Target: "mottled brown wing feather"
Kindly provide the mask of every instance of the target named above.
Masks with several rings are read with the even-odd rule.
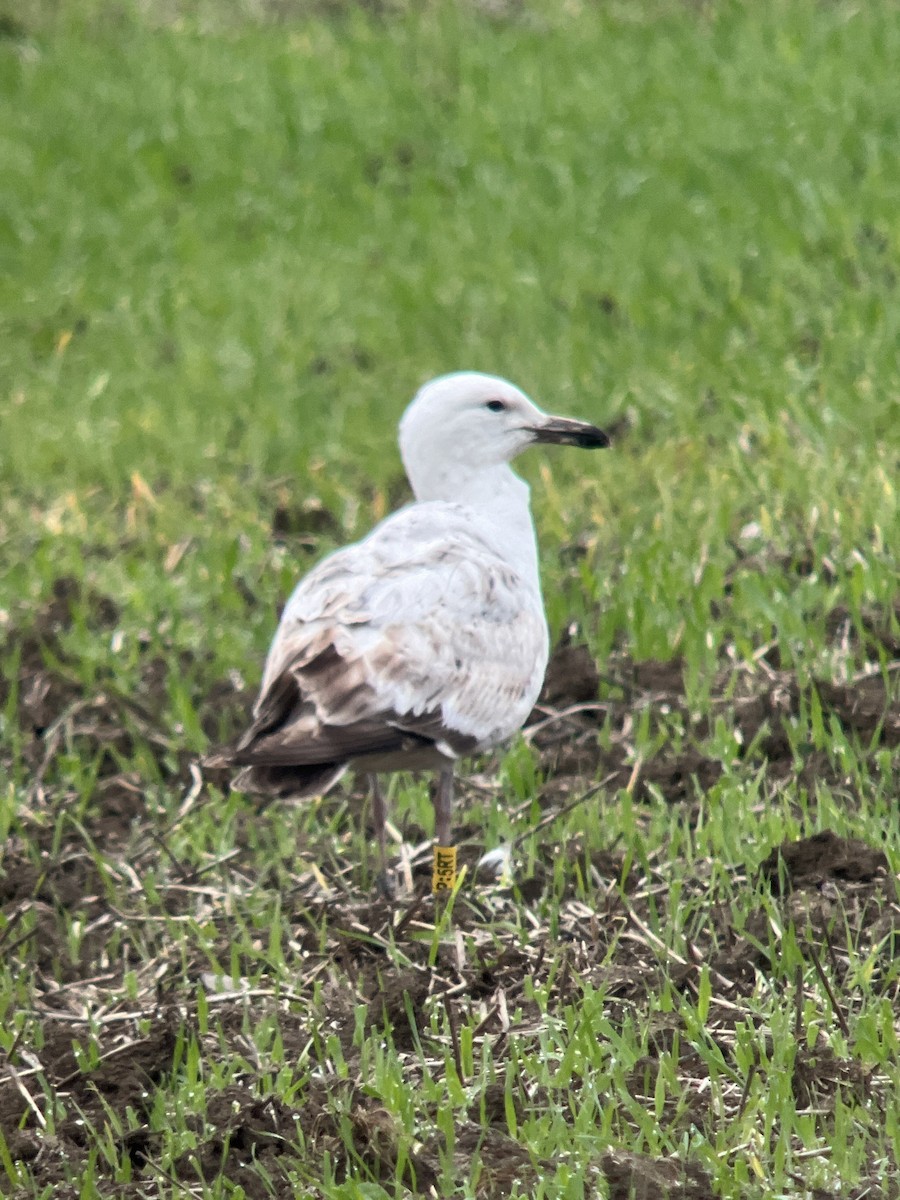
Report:
[[[348,724],[332,724],[319,722],[311,694],[320,689],[335,691],[335,680],[344,681],[350,672],[333,645],[329,645],[312,659],[286,670],[274,680],[260,700],[256,718],[229,757],[234,766],[300,766],[330,764],[337,765],[366,756],[401,755],[437,745],[446,746],[454,755],[467,753],[475,748],[476,740],[445,730],[439,710],[417,714],[401,714],[388,710]]]

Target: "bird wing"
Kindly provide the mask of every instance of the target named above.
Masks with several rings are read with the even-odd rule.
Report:
[[[409,506],[384,522],[363,541],[335,552],[305,577],[288,602],[268,656],[254,722],[236,750],[233,761],[243,765],[336,763],[362,757],[402,754],[429,747],[450,758],[502,741],[521,726],[534,704],[542,682],[547,660],[547,631],[540,597],[481,535],[468,510],[453,504],[431,503]]]

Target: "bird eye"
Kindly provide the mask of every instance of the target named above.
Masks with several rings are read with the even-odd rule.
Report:
[[[506,410],[506,404],[501,400],[496,399],[486,402],[485,407],[492,412],[498,413]]]

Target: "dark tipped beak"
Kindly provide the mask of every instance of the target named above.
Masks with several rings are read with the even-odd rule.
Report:
[[[582,448],[604,448],[610,446],[610,440],[606,433],[593,425],[572,419],[552,417],[548,419],[539,426],[529,428],[536,444],[559,444],[576,446]]]

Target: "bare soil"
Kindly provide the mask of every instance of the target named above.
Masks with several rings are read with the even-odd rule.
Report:
[[[28,1164],[37,1185],[66,1198],[65,1169],[84,1159],[110,1114],[133,1113],[128,1132],[112,1135],[134,1166],[133,1184],[108,1182],[109,1196],[148,1195],[153,1183],[228,1180],[252,1197],[294,1196],[301,1180],[315,1189],[317,1165],[328,1155],[338,1180],[362,1165],[376,1181],[401,1177],[412,1195],[432,1195],[448,1151],[438,1133],[412,1146],[357,1075],[356,1008],[408,1058],[410,1088],[424,1068],[442,1072],[446,1047],[435,1040],[428,1014],[439,1004],[454,1022],[479,1013],[477,1038],[491,1042],[494,1062],[502,1064],[512,1041],[533,1035],[543,1018],[530,992],[550,979],[555,1012],[576,1001],[585,980],[606,989],[608,1019],[621,1023],[648,1005],[667,979],[696,996],[705,966],[714,984],[706,1032],[733,1062],[737,1025],[754,1019],[747,1002],[760,973],[785,986],[767,912],[738,923],[710,871],[687,882],[697,915],[685,955],[673,952],[650,930],[664,926],[668,892],[666,863],[628,867],[621,845],[586,857],[577,839],[561,846],[553,837],[553,820],[599,779],[611,790],[628,787],[637,805],[681,805],[689,821],[724,770],[764,769],[767,789],[827,782],[849,807],[858,803],[858,783],[835,754],[794,743],[791,726],[815,695],[824,717],[862,747],[874,773],[897,760],[900,720],[896,697],[898,643],[888,614],[872,614],[861,631],[841,612],[832,613],[835,639],[855,639],[872,666],[850,679],[802,682],[770,654],[748,669],[722,671],[702,712],[691,707],[680,662],[634,662],[619,654],[602,671],[577,639],[558,647],[526,735],[540,752],[545,778],[540,853],[534,875],[505,890],[471,883],[454,914],[467,939],[429,959],[430,904],[427,863],[414,872],[415,894],[395,906],[351,888],[355,864],[322,859],[320,875],[300,870],[287,894],[302,998],[321,987],[323,1020],[342,1047],[351,1076],[326,1083],[314,1077],[290,1105],[275,1096],[253,1069],[245,1032],[248,999],[256,1019],[272,1011],[288,1056],[303,1056],[314,1033],[309,1007],[269,990],[210,996],[218,1031],[201,1033],[191,999],[209,964],[187,934],[180,945],[165,937],[163,915],[219,923],[224,960],[228,961],[228,923],[219,903],[226,874],[231,895],[254,861],[246,845],[210,879],[173,859],[157,816],[148,814],[148,786],[131,762],[138,746],[153,753],[161,785],[203,798],[210,781],[174,739],[166,714],[169,664],[148,654],[137,689],[125,695],[103,678],[86,694],[62,636],[80,613],[98,633],[113,630],[120,614],[112,601],[63,578],[27,629],[7,631],[0,709],[14,708],[18,733],[2,750],[11,772],[26,767],[27,808],[0,861],[1,950],[31,982],[31,1003],[20,1039],[0,1064],[0,1127],[12,1157]],[[772,848],[761,861],[729,864],[735,886],[766,884],[844,1022],[852,1011],[857,987],[846,948],[873,955],[876,983],[898,951],[900,908],[883,849],[827,831]],[[508,1105],[567,1106],[562,1095],[508,1097],[493,1083],[475,1099],[451,1150],[461,1164],[481,1155],[480,1196],[500,1198],[538,1178],[543,1169],[509,1133]],[[151,1116],[158,1091],[183,1061],[186,1028],[213,1060],[230,1053],[247,1059],[247,1072],[222,1091],[210,1090],[190,1121],[196,1145],[164,1164]],[[825,1124],[839,1099],[856,1098],[878,1117],[884,1081],[861,1061],[816,1044],[799,1053],[792,1083],[798,1103]],[[654,1159],[610,1146],[597,1157],[610,1197],[706,1199],[714,1193],[699,1164]],[[723,1085],[724,1112],[712,1105],[704,1063],[683,1037],[678,1067],[685,1100],[664,1117],[675,1126],[709,1128],[738,1115],[747,1099],[740,1084]],[[197,678],[203,726],[217,740],[241,726],[253,698],[237,680],[207,679],[197,661],[183,662],[185,677]],[[537,905],[561,853],[586,865],[595,888],[592,905],[566,894],[555,934],[540,922]],[[64,753],[95,763],[97,790],[82,821],[59,824],[57,816],[74,799],[58,766]],[[636,1102],[652,1105],[658,1055],[676,1044],[678,1018],[660,1026],[630,1084]],[[677,723],[682,733],[646,762],[635,757],[632,736],[637,715],[647,708],[653,722]],[[710,711],[738,733],[729,762],[709,757]],[[897,1183],[874,1171],[857,1196],[898,1196]],[[62,1117],[48,1137],[36,1099],[54,1096]],[[74,1050],[86,1034],[89,1013],[99,1033],[99,1053],[89,1060]],[[516,933],[518,915],[531,905],[534,929],[526,945]],[[155,911],[140,886],[151,873],[160,889]],[[67,931],[75,912],[84,931],[74,949]],[[898,1010],[897,986],[885,982],[885,999]],[[463,857],[474,863],[481,847],[464,844]],[[363,795],[352,793],[350,806],[363,812]],[[127,1000],[126,971],[139,981]]]

